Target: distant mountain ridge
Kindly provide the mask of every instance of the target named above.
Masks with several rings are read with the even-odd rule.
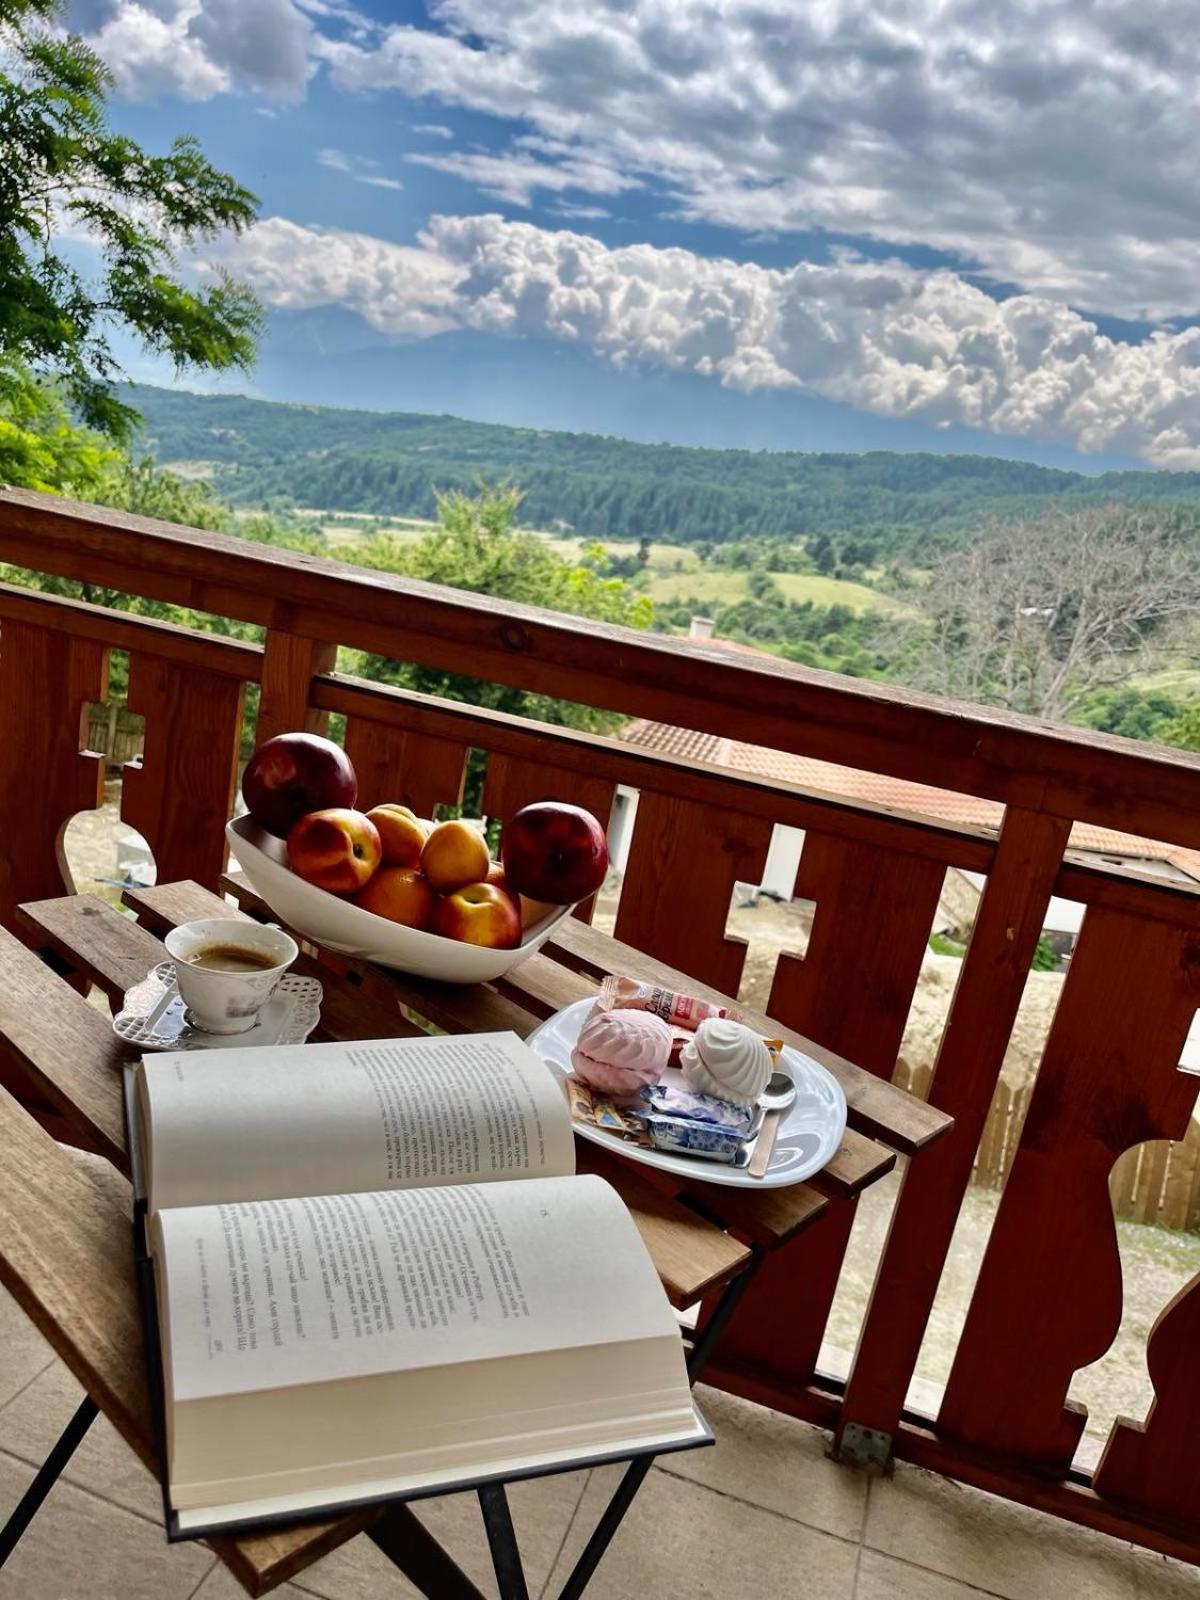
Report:
[[[860,454],[759,451],[641,443],[608,436],[478,423],[444,415],[356,410],[137,386],[129,397],[145,419],[145,442],[160,463],[211,462],[217,492],[237,505],[279,503],[382,515],[432,516],[435,489],[471,488],[480,480],[510,478],[525,490],[522,519],[539,527],[564,523],[583,535],[690,541],[850,532],[880,535],[885,547],[915,549],[927,541],[949,544],[990,516],[1010,516],[1056,503],[1151,501],[1200,507],[1200,473],[1121,471],[1095,476],[996,457],[874,451]]]

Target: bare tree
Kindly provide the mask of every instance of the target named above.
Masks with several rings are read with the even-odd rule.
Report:
[[[1187,519],[1170,510],[1105,504],[990,526],[968,548],[947,554],[909,594],[920,611],[895,642],[901,676],[915,687],[1063,721],[1094,690],[1118,685],[1184,651],[1195,652],[1200,612],[1200,534]]]

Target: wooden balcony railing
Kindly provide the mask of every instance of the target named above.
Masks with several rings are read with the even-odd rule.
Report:
[[[61,834],[73,814],[97,805],[102,765],[81,746],[86,704],[104,700],[108,652],[129,652],[128,708],[146,718],[144,758],[124,774],[121,814],[149,840],[161,880],[189,876],[216,885],[237,764],[245,685],[261,684],[259,735],[342,717],[365,803],[401,797],[421,811],[460,799],[469,751],[487,751],[483,810],[499,815],[550,792],[608,816],[618,782],[641,793],[616,936],[720,989],[737,991],[745,951],[725,934],[733,883],[759,880],[774,823],[806,830],[796,892],[817,905],[806,956],[779,958],[769,1008],[781,1021],[886,1080],[892,1074],[946,867],[986,874],[978,915],[938,1053],[929,1099],[956,1119],[952,1134],[923,1153],[904,1178],[848,1381],[837,1386],[817,1374],[817,1356],[853,1216],[848,1202],[770,1261],[730,1329],[719,1380],[732,1389],[832,1427],[848,1453],[894,1452],[994,1491],[1200,1562],[1200,1278],[1164,1307],[1147,1345],[1156,1401],[1146,1418],[1117,1422],[1092,1478],[1071,1469],[1084,1418],[1066,1398],[1073,1374],[1106,1351],[1121,1321],[1121,1272],[1108,1185],[1114,1162],[1141,1141],[1183,1139],[1198,1089],[1178,1063],[1200,996],[1200,895],[1188,884],[1078,856],[1067,845],[1075,819],[1193,848],[1200,845],[1200,760],[1120,740],[448,590],[226,538],[13,491],[0,493],[0,561],[262,625],[265,644],[250,645],[12,587],[0,588],[0,920],[13,927],[16,903],[62,893]],[[997,833],[887,811],[632,748],[619,742],[357,681],[331,671],[339,645],[981,796],[1006,807]],[[1081,901],[1087,909],[937,1417],[910,1415],[904,1403],[1050,895]],[[854,1120],[871,1131],[869,1095]]]

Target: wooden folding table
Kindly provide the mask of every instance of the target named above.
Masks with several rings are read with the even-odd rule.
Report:
[[[88,1396],[5,1530],[10,1546],[59,1474],[98,1407],[152,1471],[159,1469],[151,1423],[130,1232],[131,1205],[120,1073],[133,1054],[112,1032],[108,1017],[81,992],[93,983],[113,1005],[163,957],[161,936],[192,918],[234,914],[229,903],[193,882],[125,892],[136,921],[94,896],[73,895],[19,908],[28,946],[0,928],[0,1082],[22,1096],[0,1093],[0,1277],[87,1391]],[[851,1120],[837,1155],[813,1182],[757,1192],[672,1180],[580,1142],[580,1165],[611,1180],[631,1212],[673,1307],[706,1306],[688,1361],[693,1381],[758,1260],[890,1171],[898,1149],[911,1151],[943,1133],[950,1120],[883,1081],[772,1025],[826,1063],[846,1088]],[[712,990],[571,918],[542,950],[497,984],[455,987],[412,978],[307,946],[296,969],[320,977],[325,992],[318,1040],[418,1036],[421,1022],[452,1033],[511,1029],[524,1038],[544,1018],[574,1000],[594,995],[603,976],[615,971],[717,999]],[[360,1532],[366,1532],[421,1591],[442,1600],[479,1600],[479,1592],[406,1505],[397,1502],[329,1520],[211,1541],[250,1594],[266,1593]],[[521,1596],[524,1582],[503,1489],[479,1495],[501,1595]],[[650,1464],[645,1458],[632,1464],[561,1595],[579,1596]],[[225,882],[248,916],[266,912],[247,887]]]

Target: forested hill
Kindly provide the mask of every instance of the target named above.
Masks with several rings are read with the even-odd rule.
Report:
[[[691,540],[871,531],[897,550],[932,538],[947,543],[991,515],[1009,515],[1059,502],[1150,499],[1200,506],[1200,473],[1124,472],[1091,476],[990,457],[879,452],[848,454],[722,450],[636,443],[611,437],[480,424],[442,415],[356,411],[137,387],[131,399],[146,421],[146,444],[160,463],[210,463],[217,492],[238,505],[278,504],[379,514],[432,516],[435,491],[510,477],[525,490],[522,519],[543,528],[564,522],[583,535]]]

